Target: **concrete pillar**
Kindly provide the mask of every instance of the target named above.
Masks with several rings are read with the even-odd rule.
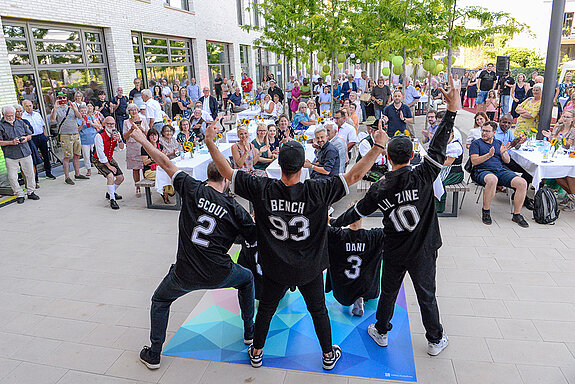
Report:
[[[0,107],[17,103],[17,94],[15,89],[9,60],[7,47],[5,37],[4,39],[4,34],[0,34]],[[0,31],[3,28],[1,20],[0,21]],[[37,86],[39,86],[39,82],[37,82]]]
[[[104,34],[106,45],[110,74],[109,74],[112,87],[112,95],[115,95],[117,87],[120,86],[124,89],[124,94],[127,95],[134,86],[133,81],[136,76],[136,68],[134,60],[131,33],[130,29],[118,26],[113,28],[104,28]]]

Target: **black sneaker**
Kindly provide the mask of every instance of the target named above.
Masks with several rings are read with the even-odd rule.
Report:
[[[482,222],[487,225],[491,225],[492,224],[492,220],[490,214],[490,210],[486,210],[482,209]]]
[[[68,178],[65,179],[65,183],[71,185],[75,185],[75,183],[72,179],[68,177]]]
[[[335,366],[337,362],[341,357],[342,353],[341,348],[337,345],[333,345],[332,347],[332,351],[329,357],[322,353],[323,363],[323,369],[328,370],[332,370]]]
[[[46,179],[55,180],[56,178],[55,176],[50,173],[47,173],[45,177]]]
[[[41,198],[38,196],[33,192],[28,195],[28,199],[31,200],[38,200]]]
[[[160,368],[160,354],[155,355],[151,350],[151,348],[147,346],[144,346],[140,353],[140,361],[150,369],[153,370]]]
[[[115,195],[115,199],[118,200],[120,200],[124,198],[120,195],[116,193],[113,195]],[[106,193],[106,199],[110,199],[110,197],[109,193]]]
[[[17,197],[16,202],[19,204],[23,204],[25,202],[25,198],[23,197]]]
[[[114,210],[118,210],[120,208],[116,201],[117,200],[110,200],[110,207]]]
[[[253,354],[253,350],[254,348],[252,343],[248,348],[248,353],[250,361],[251,366],[255,368],[258,368],[262,366],[263,354],[263,352],[258,355],[257,356]]]
[[[520,226],[524,228],[530,227],[529,226],[529,225],[526,221],[521,214],[513,214],[512,221],[516,223]]]
[[[81,174],[78,175],[76,175],[75,174],[74,179],[79,180],[86,180],[90,178]]]

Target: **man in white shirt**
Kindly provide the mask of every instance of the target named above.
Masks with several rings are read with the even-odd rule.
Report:
[[[172,116],[172,90],[168,85],[167,81],[165,78],[161,80],[162,94],[164,98],[165,103],[164,107],[164,111],[171,120]]]
[[[28,121],[31,125],[33,127],[32,140],[36,146],[40,151],[42,155],[46,177],[48,179],[55,179],[51,172],[51,168],[50,157],[47,138],[44,133],[45,123],[43,119],[39,113],[33,110],[33,103],[29,100],[24,100],[22,104],[25,110],[23,113],[22,118]]]
[[[142,99],[146,105],[146,117],[148,120],[149,127],[155,129],[160,133],[163,125],[163,116],[161,107],[158,101],[152,98],[152,92],[148,89],[144,89],[142,92]]]
[[[363,157],[370,151],[373,146],[374,141],[372,136],[376,129],[380,128],[382,124],[382,119],[376,121],[372,126],[368,125],[367,128],[368,135],[361,140],[360,141],[358,146],[359,154],[357,161],[358,161]],[[385,160],[383,156],[379,155],[374,163],[378,165],[385,165]]]
[[[196,80],[195,78],[191,78],[191,83],[186,87],[188,92],[188,95],[193,102],[196,102],[201,96],[200,85],[196,84]]]
[[[357,142],[357,134],[354,127],[346,122],[346,116],[345,111],[341,110],[336,111],[334,115],[336,123],[338,127],[338,136],[342,138],[346,142],[347,150],[350,151]]]
[[[331,74],[327,74],[325,77],[324,85],[325,84],[327,86],[331,86],[332,82],[332,79]]]
[[[348,161],[348,157],[346,148],[346,144],[342,138],[338,136],[338,130],[337,125],[332,122],[328,122],[325,126],[327,135],[330,142],[337,148],[339,155],[340,165],[339,169],[339,173],[345,173],[346,168],[346,164]]]

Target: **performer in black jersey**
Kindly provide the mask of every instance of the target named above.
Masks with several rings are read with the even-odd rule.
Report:
[[[345,226],[379,209],[383,212],[384,234],[385,232],[382,290],[376,315],[377,323],[369,326],[368,332],[378,345],[387,347],[387,332],[392,329],[391,321],[397,296],[406,272],[409,272],[418,300],[428,343],[428,354],[436,356],[448,345],[448,338],[443,332],[435,295],[436,285],[435,280],[437,251],[442,245],[434,201],[433,183],[439,174],[446,157],[446,149],[460,101],[459,91],[451,78],[449,91],[441,90],[447,103],[447,111],[431,141],[428,154],[420,165],[413,168],[408,165],[413,155],[412,142],[406,136],[398,136],[391,139],[387,147],[387,154],[392,166],[392,171],[386,174],[385,179],[372,185],[364,198],[338,218],[330,221],[332,226]]]
[[[254,343],[247,349],[253,367],[262,366],[262,351],[272,318],[282,297],[290,286],[298,286],[314,322],[314,327],[323,352],[323,369],[332,369],[341,355],[340,347],[332,344],[331,329],[325,301],[323,271],[328,265],[327,245],[328,209],[331,204],[339,200],[349,192],[349,186],[359,181],[382,152],[388,140],[387,134],[381,129],[374,134],[375,145],[370,152],[347,173],[325,179],[300,181],[301,170],[305,160],[304,148],[297,141],[288,141],[280,148],[278,161],[283,173],[280,180],[264,177],[257,177],[240,170],[233,170],[213,141],[217,130],[213,127],[206,130],[206,144],[221,174],[232,181],[231,187],[234,193],[252,202],[257,224],[257,236],[259,260],[263,273],[263,289],[255,324]]]
[[[233,262],[227,253],[238,234],[253,242],[255,238],[255,225],[251,217],[245,209],[223,191],[227,189],[228,181],[224,179],[213,162],[209,164],[207,169],[208,181],[206,185],[180,170],[160,151],[153,146],[139,130],[132,135],[159,166],[163,168],[172,179],[173,186],[182,198],[182,207],[179,219],[178,245],[176,262],[171,267],[168,273],[153,294],[150,312],[151,320],[151,347],[144,347],[140,354],[140,359],[149,369],[157,369],[160,365],[160,354],[165,337],[171,303],[178,298],[194,290],[232,287],[237,289],[242,318],[244,323],[244,342],[249,345],[253,342],[254,290],[254,280],[251,271]]]
[[[341,304],[347,306],[353,305],[351,313],[355,316],[364,316],[364,302],[378,297],[380,293],[380,278],[384,236],[383,228],[376,228],[369,230],[362,229],[361,219],[350,225],[349,229],[344,229],[332,227],[328,227],[328,249],[330,266],[326,278],[326,292],[333,290],[335,299]]]
[[[254,277],[255,295],[255,300],[260,300],[261,298],[262,282],[261,284],[262,276],[262,271],[258,261],[259,256],[258,251],[257,244],[257,240],[252,243],[246,240],[242,240],[242,246],[237,261],[238,264],[246,268],[251,271]]]

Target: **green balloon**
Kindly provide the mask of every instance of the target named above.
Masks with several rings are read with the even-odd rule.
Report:
[[[436,69],[438,73],[444,70],[445,68],[445,66],[441,63],[439,64],[437,64]]]
[[[427,71],[433,71],[433,70],[436,66],[436,62],[432,59],[431,58],[423,61],[423,68]]]
[[[410,58],[406,58],[405,63],[407,65],[411,64],[411,59]]]
[[[278,59],[277,62],[278,64],[282,64],[282,59]]]
[[[324,72],[329,73],[330,71],[330,66],[328,65],[324,65],[322,69],[323,71]]]
[[[322,51],[320,51],[319,53],[318,51],[317,57],[320,61],[325,59],[326,57],[326,53]]]
[[[414,58],[411,60],[412,64],[417,65],[421,62],[420,61],[419,58]]]
[[[345,62],[346,58],[346,55],[342,53],[339,53],[337,56],[337,60],[340,64],[341,63]]]
[[[390,73],[390,68],[388,67],[384,67],[383,69],[382,67],[382,72],[383,76],[389,76],[391,72]]]
[[[438,75],[439,71],[437,67],[437,66],[433,68],[430,72],[431,74],[435,76],[436,75]]]
[[[394,66],[393,69],[393,73],[397,75],[399,75],[403,73],[403,68],[400,66]]]
[[[400,56],[396,56],[392,58],[392,63],[394,67],[401,67],[404,62],[403,58]]]
[[[385,60],[389,62],[392,62],[394,55],[390,53],[391,54],[387,54],[385,57]]]
[[[343,63],[338,63],[337,66],[338,69],[342,69],[343,67]]]

